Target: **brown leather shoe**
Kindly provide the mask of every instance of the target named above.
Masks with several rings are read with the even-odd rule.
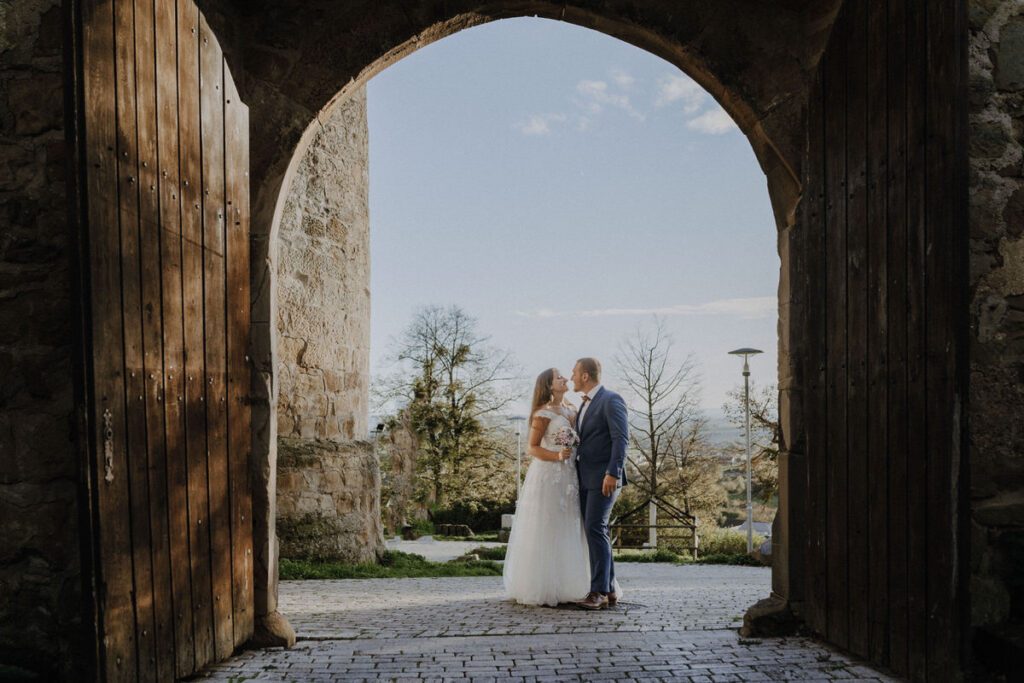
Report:
[[[584,599],[576,603],[579,608],[589,610],[598,610],[607,608],[609,604],[607,597],[598,592],[590,592]]]
[[[616,606],[618,600],[614,593],[605,594],[609,608]]]

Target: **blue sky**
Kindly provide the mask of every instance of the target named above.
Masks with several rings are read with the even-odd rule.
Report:
[[[775,228],[764,178],[747,140],[712,98],[670,63],[621,41],[569,24],[539,19],[512,19],[466,30],[419,50],[376,76],[368,84],[372,304],[371,369],[381,371],[390,339],[401,332],[419,305],[457,304],[476,317],[493,344],[512,350],[529,380],[551,365],[567,374],[577,356],[594,355],[604,362],[609,386],[617,385],[613,357],[622,339],[657,314],[663,316],[680,359],[693,352],[703,377],[702,406],[717,418],[726,392],[741,381],[739,361],[726,351],[751,345],[767,352],[752,361],[753,378],[772,382],[776,373],[776,297],[779,268]]]

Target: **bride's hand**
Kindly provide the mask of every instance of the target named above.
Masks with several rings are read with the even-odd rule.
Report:
[[[571,456],[572,452],[570,448],[566,447],[559,451],[559,460],[562,461],[568,460]]]

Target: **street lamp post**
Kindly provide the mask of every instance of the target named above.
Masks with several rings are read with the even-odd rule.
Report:
[[[521,437],[521,427],[526,418],[522,416],[512,416],[507,419],[515,423],[517,440],[516,461],[516,497],[515,504],[517,509],[521,488],[521,468],[522,460]]]
[[[748,361],[749,356],[764,353],[759,350],[751,348],[742,348],[729,352],[730,355],[742,355],[744,362],[743,366],[744,388],[745,420],[746,454],[746,487],[747,501],[746,505],[747,517],[747,553],[753,552],[752,531],[753,520],[752,509],[752,483],[751,448],[749,390],[749,379],[750,373]]]

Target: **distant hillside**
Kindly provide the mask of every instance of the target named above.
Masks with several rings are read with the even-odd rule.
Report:
[[[743,432],[742,428],[736,426],[723,417],[710,417],[708,427],[711,444],[718,445],[722,445],[737,441],[743,438]]]
[[[722,416],[712,416],[709,420],[708,426],[710,442],[715,446],[723,445],[738,441],[744,437],[742,428],[735,426]],[[514,423],[510,422],[508,417],[503,415],[488,416],[484,421],[485,425],[494,428],[504,427],[514,433],[515,427]],[[369,418],[370,436],[373,437],[373,431],[382,418],[372,415]],[[524,432],[527,427],[523,426]]]

